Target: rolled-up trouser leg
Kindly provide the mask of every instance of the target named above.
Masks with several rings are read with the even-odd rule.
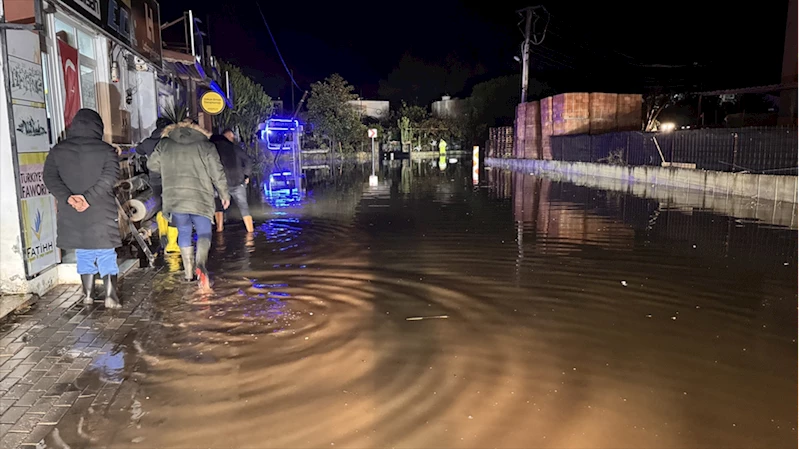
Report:
[[[231,198],[236,204],[241,213],[242,217],[250,216],[250,213],[247,198],[247,189],[245,184],[241,184],[241,185],[229,187],[229,191]]]

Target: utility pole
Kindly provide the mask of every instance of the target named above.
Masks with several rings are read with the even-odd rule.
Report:
[[[522,72],[521,103],[525,103],[527,100],[527,96],[529,80],[529,54],[530,36],[533,10],[532,12],[532,7],[528,7],[519,11],[520,14],[525,13],[525,23],[524,42],[522,48]]]
[[[524,41],[522,47],[522,78],[521,99],[521,103],[527,102],[527,98],[529,79],[529,53],[531,41],[531,31],[533,15],[537,9],[543,9],[543,6],[539,5],[540,6],[532,6],[517,11],[517,13],[523,16],[525,21],[524,36]]]
[[[799,17],[799,6],[797,6],[797,0],[788,0],[788,18],[785,24],[785,43],[784,52],[782,60],[782,73],[781,84],[792,84],[798,82],[797,72],[799,72],[799,67],[797,67],[797,57],[799,50],[796,37],[799,26],[797,23],[797,17]],[[797,123],[797,109],[799,109],[799,95],[797,95],[797,89],[783,89],[780,93],[780,110],[779,123],[785,125],[792,125]]]

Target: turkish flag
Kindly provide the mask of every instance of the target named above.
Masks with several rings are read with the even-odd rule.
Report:
[[[72,120],[77,112],[81,107],[80,86],[78,68],[78,50],[70,46],[62,40],[58,38],[59,52],[61,59],[64,80],[65,92],[65,100],[64,115],[65,127],[68,128],[71,124]]]

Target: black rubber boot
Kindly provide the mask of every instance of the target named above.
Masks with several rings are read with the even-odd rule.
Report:
[[[82,290],[82,300],[83,304],[93,304],[93,297],[96,275],[92,274],[81,274]]]
[[[209,276],[206,264],[211,245],[210,239],[201,238],[197,240],[197,245],[195,263],[195,273],[201,289],[210,289],[211,285]]]
[[[190,282],[194,280],[194,271],[193,267],[194,257],[194,247],[192,246],[179,248],[181,253],[184,271],[184,281]]]
[[[122,308],[122,303],[118,295],[118,275],[108,275],[103,278],[105,291],[105,307],[108,309],[117,309]]]

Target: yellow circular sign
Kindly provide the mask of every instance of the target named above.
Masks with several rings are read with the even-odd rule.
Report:
[[[223,97],[218,93],[214,91],[208,91],[203,94],[200,100],[200,104],[203,111],[211,115],[216,115],[220,113],[224,110],[225,106],[225,101]]]

